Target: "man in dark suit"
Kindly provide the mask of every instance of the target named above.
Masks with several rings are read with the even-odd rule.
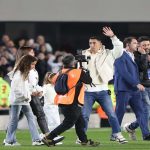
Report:
[[[129,103],[136,116],[136,118],[138,122],[142,132],[143,138],[143,140],[150,140],[150,135],[147,123],[146,124],[146,120],[144,116],[143,109],[142,105],[143,105],[142,101],[141,92],[145,90],[144,86],[141,84],[140,83],[139,76],[139,72],[138,67],[134,60],[134,56],[133,52],[137,50],[137,43],[138,45],[136,38],[132,37],[125,38],[124,43],[124,45],[125,49],[123,55],[115,61],[114,65],[115,67],[115,82],[116,102],[116,114],[118,118],[120,125],[121,125],[124,114],[126,110],[126,107]]]
[[[142,100],[144,105],[143,106],[145,118],[147,119],[148,126],[149,125],[150,115],[150,71],[149,73],[150,69],[150,38],[146,36],[142,36],[138,38],[138,46],[139,44],[137,51],[134,52],[135,60],[136,64],[137,63],[139,70],[140,79],[141,83],[145,88],[145,90],[141,92],[142,96]],[[129,136],[131,139],[132,140],[136,140],[135,129],[136,129],[140,126],[139,125],[137,121],[133,122],[124,124],[123,128],[127,133],[128,131]]]

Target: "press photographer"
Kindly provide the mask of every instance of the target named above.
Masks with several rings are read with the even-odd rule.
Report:
[[[87,136],[84,130],[83,131],[84,125],[84,121],[82,116],[81,109],[84,104],[84,83],[89,84],[93,81],[92,80],[90,76],[85,72],[81,69],[76,69],[75,66],[77,61],[76,61],[74,56],[70,54],[70,55],[65,56],[62,61],[63,63],[63,69],[58,73],[54,76],[53,81],[55,85],[59,83],[58,78],[63,74],[67,74],[68,76],[67,84],[69,89],[67,93],[59,94],[57,93],[60,91],[56,91],[57,94],[55,98],[55,102],[58,104],[61,111],[64,116],[64,119],[62,123],[52,131],[51,132],[44,140],[43,138],[43,142],[48,146],[52,145],[54,143],[48,142],[51,141],[58,135],[64,132],[69,129],[75,125],[76,134],[81,142],[80,144],[82,145],[97,146],[101,143],[97,142],[96,142],[87,139]]]

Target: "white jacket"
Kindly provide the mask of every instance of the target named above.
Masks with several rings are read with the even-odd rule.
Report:
[[[43,87],[43,91],[44,101],[44,105],[54,105],[54,99],[56,95],[56,93],[54,89],[54,86],[51,84],[45,84]]]
[[[29,103],[31,100],[31,94],[29,88],[29,84],[28,80],[26,80],[24,81],[20,71],[17,71],[13,76],[12,78],[11,87],[9,98],[11,106],[12,105],[29,105]]]
[[[113,67],[115,59],[120,57],[123,53],[123,43],[115,36],[112,38],[111,38],[113,46],[113,50],[105,49],[105,47],[104,47],[99,51],[97,57],[96,55],[95,65],[97,72],[99,76],[102,81],[103,84],[108,84],[109,81],[113,79],[114,69],[114,67]],[[82,52],[83,55],[89,56],[91,55],[90,50],[91,49],[87,49]],[[83,63],[83,67],[87,68],[87,65],[86,63]],[[90,71],[90,73],[92,73],[92,69],[96,69],[94,68],[88,68]]]

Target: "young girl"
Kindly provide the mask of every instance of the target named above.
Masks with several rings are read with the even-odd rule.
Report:
[[[30,132],[32,135],[32,141],[33,141],[32,145],[36,145],[35,144],[36,141],[40,141],[40,139],[37,128],[35,123],[33,114],[30,106],[29,103],[31,100],[31,93],[30,91],[28,77],[30,70],[34,69],[37,62],[37,59],[34,57],[30,55],[26,55],[22,57],[16,65],[14,70],[12,78],[10,95],[9,97],[11,106],[10,111],[10,118],[8,126],[7,131],[5,142],[5,146],[10,146],[21,145],[16,141],[16,137],[15,135],[18,123],[20,111],[22,110],[25,115],[27,119],[30,131]]]
[[[43,92],[44,98],[44,106],[43,108],[47,119],[49,130],[51,131],[60,124],[60,118],[59,113],[58,106],[54,104],[54,98],[56,95],[54,88],[54,85],[52,83],[52,79],[55,75],[55,73],[53,73],[47,72],[44,79],[43,91],[44,93]]]

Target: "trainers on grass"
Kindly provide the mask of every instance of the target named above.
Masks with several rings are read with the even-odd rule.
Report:
[[[100,142],[96,142],[91,140],[90,138],[87,142],[81,142],[81,145],[84,146],[91,146],[95,147],[100,145]]]
[[[53,139],[49,139],[46,137],[45,136],[42,140],[43,143],[49,147],[51,146],[55,146],[57,143],[61,142],[64,138],[64,136],[58,136]]]
[[[129,134],[129,137],[130,139],[135,141],[136,139],[137,141],[136,136],[135,130],[131,130],[129,127],[130,123],[127,123],[123,126],[123,130]]]
[[[6,146],[21,146],[21,144],[17,142],[11,143],[13,142],[10,143],[6,142],[4,138],[3,145]]]
[[[117,142],[119,142],[120,144],[124,144],[129,142],[122,136],[116,136],[115,138]]]
[[[81,140],[80,142],[79,138],[77,138],[75,143],[77,144],[81,144]]]
[[[34,141],[32,143],[33,146],[37,146],[44,145],[44,143],[42,141],[38,140]]]

